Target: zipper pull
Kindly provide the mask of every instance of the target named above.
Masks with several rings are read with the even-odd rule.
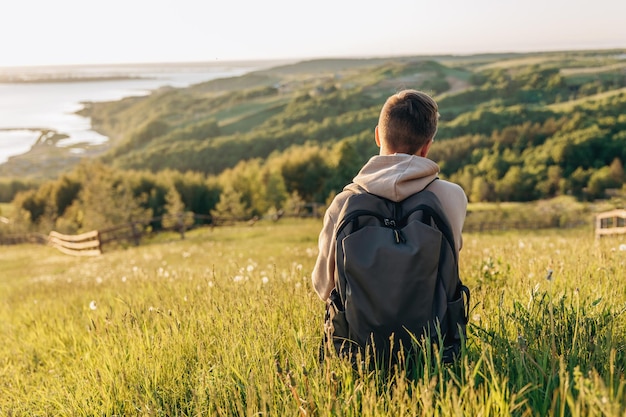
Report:
[[[395,238],[397,244],[403,243],[407,242],[406,241],[401,231],[397,229],[393,229],[394,234]]]

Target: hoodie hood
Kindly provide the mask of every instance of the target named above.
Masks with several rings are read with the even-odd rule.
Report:
[[[355,184],[370,193],[398,202],[422,190],[436,178],[439,171],[438,165],[430,159],[418,156],[405,154],[394,154],[392,155],[378,155],[371,158],[363,167],[353,180]]]

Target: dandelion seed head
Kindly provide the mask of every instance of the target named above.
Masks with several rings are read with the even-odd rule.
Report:
[[[618,248],[620,252],[621,251],[626,251],[626,244],[620,244]]]
[[[233,277],[233,281],[236,282],[240,282],[244,280],[244,276],[242,275],[235,275],[237,276]]]
[[[122,276],[121,279],[122,282],[126,282],[127,281],[127,277],[126,276]]]
[[[263,276],[261,280],[261,281],[263,284],[267,284],[269,281],[269,280],[267,276]]]
[[[210,288],[214,287],[214,285],[213,281],[209,281],[208,284],[208,285]]]
[[[96,279],[96,283],[99,284],[100,284],[104,281],[103,280],[99,275]]]
[[[95,300],[92,300],[89,304],[89,309],[92,310],[96,310],[97,308],[97,306]]]

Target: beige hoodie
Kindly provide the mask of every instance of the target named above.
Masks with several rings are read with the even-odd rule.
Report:
[[[319,236],[319,253],[312,275],[312,282],[315,290],[322,300],[327,300],[334,286],[335,264],[335,231],[339,220],[338,217],[347,198],[352,193],[348,190],[356,185],[373,194],[398,202],[423,189],[432,182],[428,189],[438,197],[445,211],[454,235],[457,251],[461,250],[462,242],[461,234],[467,207],[467,198],[462,188],[456,184],[441,180],[433,181],[439,172],[439,166],[431,160],[423,157],[405,154],[376,155],[367,162],[353,180],[353,184],[348,185],[331,203],[325,214],[323,227]]]

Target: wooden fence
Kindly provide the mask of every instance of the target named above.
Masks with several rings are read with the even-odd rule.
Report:
[[[516,221],[477,222],[465,222],[463,229],[463,233],[489,232],[513,230],[529,230],[552,229],[558,228],[561,229],[570,229],[584,226],[591,227],[591,221],[576,221],[563,224],[557,224],[546,222]]]
[[[53,231],[52,230],[48,236],[48,244],[67,254],[78,256],[96,256],[101,254],[101,243],[99,237],[99,232],[96,230],[77,235],[66,235]]]
[[[142,237],[155,231],[152,226],[159,225],[158,230],[172,230],[180,233],[181,239],[185,239],[185,231],[205,224],[211,227],[234,223],[242,220],[233,218],[216,218],[209,215],[202,215],[191,213],[185,213],[173,216],[166,215],[129,223],[109,228],[85,233],[78,235],[65,235],[52,231],[48,236],[36,233],[17,235],[0,235],[0,245],[6,245],[27,243],[50,244],[65,253],[80,256],[93,256],[103,253],[103,247],[122,242],[133,245],[139,245]],[[596,236],[600,236],[612,234],[626,233],[626,210],[616,210],[595,216],[596,231]],[[498,231],[517,229],[539,229],[555,227],[554,225],[525,222],[503,222],[466,222],[464,232],[475,232]],[[567,228],[589,225],[589,222],[577,222],[557,227]],[[246,222],[250,226],[260,219],[256,218]],[[282,214],[272,218],[275,222],[281,218]],[[167,223],[168,227],[163,226]]]
[[[47,244],[48,240],[48,236],[44,234],[38,233],[27,233],[25,234],[14,234],[0,235],[0,245],[7,245],[30,244]]]
[[[614,210],[598,214],[595,219],[595,232],[596,238],[598,238],[609,235],[626,234],[626,210],[622,209],[618,210]]]
[[[51,231],[47,236],[39,233],[0,235],[0,245],[11,245],[32,243],[37,244],[46,244],[54,247],[64,253],[77,256],[96,256],[102,254],[104,245],[109,245],[119,242],[125,242],[139,246],[142,236],[154,232],[154,226],[158,226],[158,230],[173,230],[181,234],[181,239],[185,239],[185,231],[203,224],[212,226],[238,220],[236,219],[215,219],[208,215],[199,215],[191,213],[182,213],[178,215],[167,215],[131,222],[105,229],[92,231],[76,235],[69,235]]]

